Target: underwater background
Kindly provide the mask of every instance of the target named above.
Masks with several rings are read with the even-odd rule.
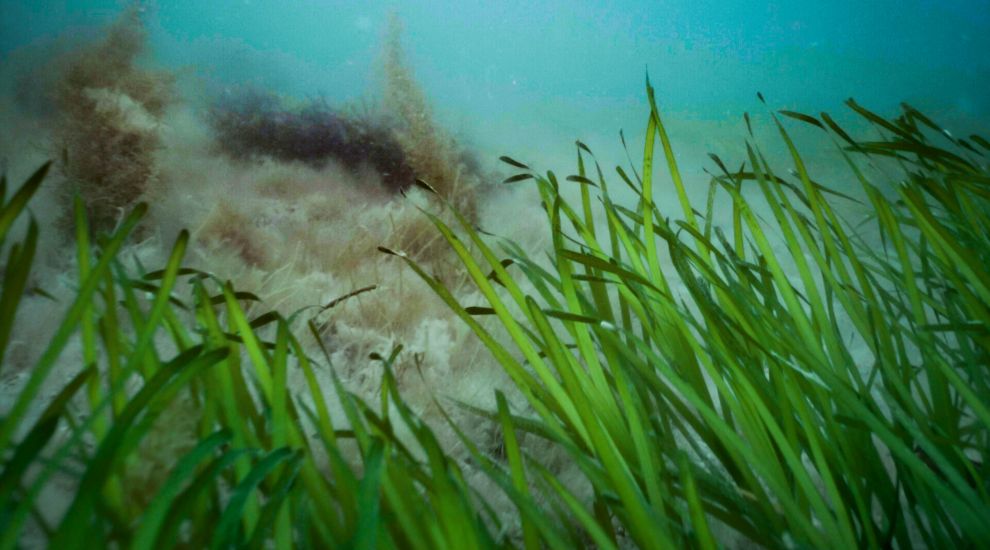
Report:
[[[717,2],[713,1],[519,2],[426,1],[416,2],[222,1],[210,2],[177,1],[148,4],[151,56],[165,67],[185,69],[215,87],[247,83],[298,97],[320,95],[335,103],[375,96],[380,89],[375,66],[388,13],[397,11],[406,25],[406,49],[419,81],[445,124],[485,151],[500,154],[534,153],[553,159],[570,158],[569,141],[579,138],[621,160],[615,135],[619,129],[639,132],[642,125],[642,81],[648,68],[667,116],[684,123],[685,147],[715,148],[722,133],[738,129],[742,111],[756,111],[755,92],[760,91],[778,108],[838,111],[848,96],[882,113],[893,112],[903,100],[964,132],[990,118],[990,3],[980,0],[952,1]],[[115,18],[120,2],[36,2],[4,0],[0,6],[0,51],[3,55],[64,33],[87,33]]]
[[[893,160],[882,158],[860,174],[850,171],[837,126],[869,144],[890,129],[846,104],[849,98],[885,119],[919,110],[945,129],[952,144],[978,156],[952,157],[919,146],[905,151],[935,156],[918,161],[925,169],[963,166],[966,177],[985,185],[985,141],[955,142],[953,136],[985,135],[990,119],[990,1],[752,2],[679,1],[545,2],[498,1],[350,2],[179,1],[147,2],[95,1],[57,2],[0,0],[0,169],[14,185],[27,180],[44,161],[54,162],[28,209],[41,228],[34,263],[19,303],[0,310],[12,320],[7,326],[0,317],[0,413],[16,420],[0,430],[4,459],[16,454],[5,444],[23,436],[35,421],[41,426],[65,390],[81,379],[82,365],[106,359],[112,366],[114,347],[94,345],[93,333],[68,336],[56,361],[47,359],[49,341],[58,341],[58,320],[81,287],[77,277],[91,268],[79,243],[87,233],[78,222],[86,216],[97,249],[107,244],[101,238],[129,224],[128,213],[139,203],[147,204],[147,213],[118,251],[120,261],[101,301],[94,298],[93,315],[121,316],[121,334],[142,329],[139,312],[152,312],[157,280],[168,278],[155,270],[170,263],[180,242],[185,255],[182,261],[194,276],[174,287],[174,303],[224,305],[222,281],[243,293],[235,295],[262,341],[283,338],[275,318],[308,334],[288,355],[287,391],[311,417],[325,407],[343,436],[338,456],[321,450],[305,456],[303,490],[319,504],[324,496],[314,478],[330,469],[340,476],[335,458],[361,472],[382,455],[358,435],[363,428],[353,414],[355,403],[381,403],[385,424],[406,406],[433,431],[426,438],[413,421],[388,427],[389,452],[419,442],[424,450],[409,454],[421,460],[434,449],[422,442],[435,436],[440,449],[463,469],[453,476],[464,483],[463,491],[483,494],[494,511],[485,526],[496,524],[498,541],[533,546],[538,521],[512,515],[521,500],[483,466],[488,458],[515,466],[509,418],[498,414],[514,411],[523,454],[540,457],[543,466],[582,503],[592,503],[601,525],[618,524],[617,532],[601,534],[588,527],[588,518],[561,540],[552,531],[539,531],[549,546],[564,547],[575,540],[647,546],[650,530],[624,511],[604,512],[619,499],[601,488],[575,450],[581,445],[564,445],[524,420],[544,417],[534,396],[507,365],[517,360],[530,365],[552,354],[550,349],[533,356],[512,347],[519,335],[502,326],[476,273],[465,270],[466,257],[478,258],[484,248],[474,237],[489,237],[529,275],[518,292],[552,303],[556,296],[535,273],[560,269],[561,239],[588,238],[581,225],[549,231],[546,217],[551,198],[583,205],[584,224],[610,228],[613,251],[619,259],[619,211],[638,237],[643,219],[632,211],[655,206],[665,216],[690,216],[679,193],[684,189],[710,238],[712,227],[735,231],[735,250],[746,259],[781,257],[778,285],[785,296],[788,280],[814,299],[812,288],[835,284],[826,274],[808,275],[806,262],[819,267],[833,264],[814,255],[810,244],[795,245],[796,235],[775,227],[765,230],[769,240],[753,258],[742,254],[742,226],[737,208],[740,198],[753,201],[753,232],[782,217],[756,186],[755,156],[747,156],[747,145],[762,144],[759,158],[769,166],[793,166],[789,138],[801,152],[803,165],[779,170],[783,177],[822,183],[848,201],[837,201],[834,212],[861,228],[856,245],[875,251],[886,245],[890,229],[872,213],[881,195],[894,201],[895,185],[872,196],[865,181],[898,182],[904,175]],[[143,425],[141,441],[125,448],[133,454],[121,461],[103,493],[113,510],[136,510],[113,518],[115,524],[136,526],[147,517],[136,512],[151,507],[170,484],[166,479],[176,461],[204,445],[207,427],[233,421],[202,398],[198,388],[180,392]],[[665,449],[686,448],[688,452],[654,459],[667,467],[665,482],[682,499],[677,505],[650,503],[672,517],[687,517],[691,468],[744,485],[722,445],[691,412],[705,404],[686,399],[675,412],[693,420],[664,434]],[[827,334],[829,359],[871,382],[856,389],[869,395],[883,353],[889,352],[905,365],[922,357],[926,340],[884,348],[869,339],[864,312],[849,304],[862,296],[850,290],[842,309],[814,310],[816,330]],[[844,540],[878,546],[872,531],[884,531],[900,545],[942,542],[977,532],[983,516],[959,524],[959,530],[924,532],[927,520],[912,518],[907,526],[888,517],[900,518],[903,510],[888,502],[863,505],[879,517],[875,524],[859,516],[833,539],[819,533],[821,510],[837,496],[828,494],[808,516],[789,509],[785,515],[801,544],[813,546]],[[951,480],[960,494],[960,510],[986,497],[988,489],[973,481],[977,469],[988,480],[986,421],[990,416],[979,404],[988,385],[969,372],[973,393],[953,390],[951,399],[932,398],[933,409],[948,410],[936,423],[957,428],[952,466],[962,473],[970,460],[976,466]],[[727,504],[719,499],[718,484],[698,476],[706,506],[715,502],[731,512],[712,512],[713,532],[721,545],[787,547],[793,544],[790,533],[769,533],[778,527],[776,501],[757,508],[751,500],[765,478],[739,492],[744,500]],[[64,539],[81,526],[87,505],[76,493],[81,477],[67,467],[40,489],[31,521],[23,519],[22,545],[32,547]],[[651,330],[648,307],[656,306],[658,299],[644,299],[645,311],[619,290],[595,288],[597,268],[635,287],[650,282],[628,270],[611,272],[598,258],[566,256],[589,271],[585,280],[596,306],[613,299],[622,305],[629,334]],[[946,464],[931,467],[933,450],[906,444],[913,462],[889,450],[897,446],[886,440],[849,478],[870,488],[870,477],[902,467],[922,485],[933,482],[918,472],[941,476]],[[794,463],[778,457],[778,441],[760,448],[781,461],[780,477],[817,496],[828,481],[828,471],[813,453],[813,444],[788,432],[799,451]],[[654,94],[673,148],[663,160],[658,152],[652,202],[642,202],[643,182],[637,168],[656,128],[646,88]],[[245,433],[258,433],[256,444],[273,453],[280,436],[268,437],[266,422],[276,423],[277,407],[263,395],[263,381],[237,397],[252,403],[243,421]],[[229,327],[199,326],[205,313],[192,307],[177,313],[198,337],[245,342],[244,327],[233,328],[236,306],[217,315]],[[644,259],[636,268],[681,273],[685,259],[662,239],[676,239],[658,229],[655,247],[639,246]],[[709,312],[691,277],[684,276],[662,288],[686,317]],[[163,357],[189,350],[171,318],[144,341]],[[771,341],[799,333],[773,299],[754,290],[753,306],[767,308],[755,318],[781,322]],[[586,345],[572,325],[589,322],[580,310],[548,320],[550,332],[572,335],[577,342],[560,343],[569,351]],[[718,393],[712,372],[699,370],[689,382],[721,408],[739,389]],[[230,542],[260,541],[267,533],[247,506],[242,533],[231,519]],[[969,354],[981,374],[987,356],[977,344],[957,344],[949,335],[946,343],[932,344],[939,352]],[[642,435],[619,421],[616,438],[629,465],[645,458],[630,451],[643,441],[622,441]],[[611,197],[588,199],[587,188],[595,186],[592,158],[611,179]],[[738,173],[738,195],[708,193],[714,174],[732,180],[722,161]],[[181,524],[192,534],[185,544],[204,543],[197,530],[217,519],[218,511],[212,509]],[[155,370],[118,379],[120,395],[136,396]],[[763,380],[764,361],[775,362],[788,353],[771,353],[752,362],[757,385],[781,389],[780,380]],[[421,465],[403,455],[387,468],[410,467],[397,475],[425,484]],[[487,258],[481,263],[490,280],[507,288],[501,278],[512,261]],[[704,544],[694,515],[681,531],[674,529],[671,540]],[[101,394],[91,388],[87,400],[77,394],[69,408],[84,419]],[[394,533],[391,526],[370,528],[391,533],[390,545],[429,545],[429,540]],[[699,349],[709,344],[702,329],[685,322],[677,329],[701,342],[691,352],[708,357]],[[360,539],[369,527],[344,513],[342,532]],[[925,374],[909,381],[907,395],[934,393]],[[215,502],[223,502],[234,482],[245,480],[241,472],[217,483]],[[774,114],[780,113],[807,124],[791,128],[783,141]],[[956,239],[963,250],[972,246],[974,259],[985,253],[979,227],[972,241]],[[449,245],[458,240],[436,228],[453,226],[469,246],[462,256]],[[613,362],[615,342],[598,330],[594,341]],[[327,431],[305,424],[309,432],[293,445],[328,439]],[[81,457],[103,439],[98,426],[83,438]],[[5,485],[17,461],[11,458],[0,478],[0,503],[9,495]],[[902,283],[881,266],[878,287],[887,290]],[[926,422],[928,404],[904,407],[920,425]],[[666,351],[667,325],[660,323],[651,345]],[[300,366],[303,355],[326,358],[311,374]],[[893,405],[879,398],[870,413],[886,419]],[[794,113],[805,113],[838,123],[827,139],[822,123]],[[952,202],[971,219],[981,220],[983,202],[970,208]],[[795,480],[782,472],[806,465],[811,480]],[[194,282],[216,282],[211,300],[204,300]],[[0,243],[0,252],[12,254],[3,266],[5,278],[19,249]],[[68,443],[76,432],[66,429],[53,436],[51,445]],[[817,386],[796,376],[795,388],[812,396]],[[864,447],[862,440],[848,437],[835,446],[845,450]],[[835,408],[830,395],[815,405],[817,416]],[[810,212],[821,194],[810,193],[812,201],[790,186]],[[605,409],[606,425],[631,409]],[[11,233],[31,231],[27,216],[21,216]],[[803,361],[800,349],[810,349],[805,340],[785,349]],[[577,361],[593,363],[596,352],[582,347]],[[733,523],[731,508],[758,510]],[[134,293],[112,303],[117,283]],[[525,315],[526,301],[507,306],[512,315]],[[598,389],[617,382],[610,376],[588,382]],[[681,386],[652,403],[691,393]],[[764,286],[752,285],[776,296],[764,265]],[[576,185],[559,187],[548,169]],[[909,327],[891,339],[916,337],[913,324]],[[106,527],[107,540],[132,540]],[[245,366],[259,356],[238,348]],[[263,514],[278,534],[288,527]],[[36,375],[38,364],[50,365],[52,375]],[[99,336],[107,339],[106,318],[100,316]],[[741,307],[725,310],[742,318],[751,311]],[[781,396],[767,393],[759,399],[776,404]],[[791,425],[817,426],[818,416]],[[866,260],[843,248],[851,263]],[[815,369],[794,370],[812,381]],[[271,482],[256,507],[273,494]],[[403,512],[403,507],[390,500],[391,513]],[[116,376],[110,366],[101,371],[110,380]],[[649,437],[660,438],[661,428],[654,425]],[[381,436],[373,418],[368,432]],[[943,288],[934,283],[925,289],[937,294]],[[490,331],[490,341],[477,337],[482,330]],[[540,496],[533,501],[541,505],[554,500]],[[591,297],[584,297],[583,308],[591,310]],[[854,401],[845,396],[835,401],[846,405]],[[947,183],[959,175],[948,169]],[[116,349],[125,355],[130,348],[124,344]],[[922,139],[920,131],[903,139]],[[719,190],[733,187],[721,179]],[[471,314],[477,325],[462,322]],[[807,504],[800,496],[795,511]],[[46,523],[63,526],[55,533]],[[662,362],[648,355],[648,365]],[[580,434],[581,425],[566,425]],[[0,528],[9,519],[0,513]],[[649,423],[662,416],[654,410]],[[452,301],[462,305],[464,310],[450,307]],[[691,458],[693,467],[677,461]],[[10,540],[0,536],[0,548]]]

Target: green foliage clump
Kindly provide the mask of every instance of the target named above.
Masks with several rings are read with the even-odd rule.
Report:
[[[368,404],[347,391],[330,366],[311,359],[292,329],[299,317],[257,312],[258,297],[181,264],[189,236],[181,233],[163,270],[148,272],[126,269],[118,253],[145,208],[141,204],[110,235],[92,243],[84,202],[74,203],[78,289],[48,346],[28,372],[0,427],[0,550],[19,546],[30,525],[38,543],[58,547],[291,547],[430,548],[715,547],[735,536],[765,547],[973,547],[990,540],[990,268],[989,142],[954,138],[912,107],[891,121],[849,102],[884,138],[856,141],[830,117],[782,111],[773,121],[793,160],[793,175],[783,176],[766,162],[756,143],[747,143],[744,167],[731,172],[719,158],[704,211],[691,205],[649,86],[650,110],[642,168],[616,172],[638,199],[633,209],[612,202],[608,180],[584,143],[577,143],[577,172],[565,178],[534,172],[518,160],[502,159],[523,171],[509,181],[535,181],[546,209],[553,247],[548,268],[509,243],[497,250],[456,210],[457,232],[440,218],[426,213],[488,303],[460,305],[441,281],[403,252],[382,249],[406,261],[485,343],[528,401],[529,411],[512,411],[500,393],[495,411],[479,411],[501,427],[502,452],[493,457],[462,436],[474,464],[516,509],[511,517],[498,513],[400,396],[391,367],[402,348],[375,357],[384,373],[379,403]],[[7,199],[6,179],[0,181],[0,250],[7,250],[0,300],[0,376],[12,368],[4,359],[36,251],[39,229],[32,219],[15,243],[7,239],[46,175],[46,164]],[[838,214],[829,190],[812,179],[784,124],[783,116],[809,125],[833,139],[872,212],[879,242],[867,242]],[[192,437],[172,450],[178,458],[138,499],[133,461],[177,402],[191,418]],[[83,364],[41,411],[33,407],[74,337],[81,341]],[[681,206],[680,219],[659,211],[653,198],[657,137]],[[582,479],[563,479],[529,451],[528,438],[541,438],[568,454]],[[67,512],[54,517],[39,507],[39,496],[60,475],[73,486]],[[861,160],[899,165],[899,178],[889,188],[865,176]],[[717,194],[728,194],[732,227],[714,226]],[[498,338],[478,316],[494,314],[509,340]],[[570,205],[561,186],[580,185],[580,205]],[[854,360],[850,341],[867,346],[870,361]],[[298,394],[289,385],[292,372],[304,381]],[[783,235],[783,249],[771,246],[771,233]]]
[[[378,359],[385,373],[380,403],[373,407],[346,391],[329,364],[314,363],[290,329],[292,321],[272,312],[248,314],[260,299],[204,272],[181,267],[190,235],[181,233],[163,270],[138,273],[124,267],[119,251],[147,208],[140,203],[115,231],[93,244],[83,202],[75,201],[78,290],[46,349],[25,374],[23,385],[0,422],[0,550],[27,544],[69,548],[279,547],[436,548],[464,543],[487,547],[494,539],[491,511],[476,510],[475,497],[458,465],[447,458],[434,436],[399,397],[392,366],[402,348]],[[32,219],[22,240],[7,243],[11,228],[46,175],[46,163],[7,201],[5,178],[0,184],[0,250],[10,244],[0,301],[0,375],[12,374],[3,359],[37,246],[38,228]],[[38,502],[43,492],[67,481],[71,487],[67,511],[54,515]],[[72,338],[80,337],[84,362],[76,372],[64,372],[59,360]],[[180,413],[194,434],[188,440],[176,439],[158,423]],[[177,457],[151,480],[140,461],[150,452]],[[70,379],[39,412],[36,403],[46,385],[56,384],[67,373]],[[305,382],[303,393],[290,392],[289,371],[298,371]],[[330,416],[336,405],[344,412],[338,417]],[[399,430],[413,435],[400,439]]]
[[[868,242],[835,210],[833,192],[813,180],[780,117],[772,118],[793,163],[789,177],[768,164],[756,143],[748,142],[741,169],[732,172],[718,156],[704,212],[691,204],[649,84],[650,111],[642,170],[616,168],[619,179],[638,199],[634,209],[613,202],[608,180],[584,143],[577,142],[577,173],[561,180],[553,173],[539,174],[512,158],[502,160],[524,171],[507,182],[535,180],[547,213],[553,244],[549,268],[512,246],[494,249],[462,218],[459,229],[482,254],[477,260],[450,227],[434,217],[434,222],[461,259],[488,304],[460,305],[439,281],[407,260],[488,346],[529,401],[531,415],[499,418],[565,449],[593,490],[592,502],[581,502],[571,488],[507,442],[515,501],[521,506],[535,496],[550,502],[550,525],[564,525],[559,535],[575,544],[586,535],[599,547],[614,548],[631,540],[641,548],[712,547],[730,535],[772,548],[980,547],[990,541],[990,190],[989,143],[979,136],[959,140],[908,105],[895,120],[887,120],[850,101],[849,106],[884,136],[876,141],[856,141],[827,114],[816,117],[784,110],[779,114],[815,128],[834,141],[871,210],[879,242]],[[654,201],[657,137],[682,210],[677,214],[660,211]],[[474,316],[495,315],[515,346],[506,349]],[[526,546],[537,547],[547,525],[523,512]],[[714,206],[723,192],[731,205],[731,228],[716,227]],[[895,181],[870,181],[861,160],[899,172]],[[580,205],[567,202],[564,185],[580,185]],[[867,348],[870,361],[856,360],[853,345]],[[780,234],[784,249],[772,246]]]

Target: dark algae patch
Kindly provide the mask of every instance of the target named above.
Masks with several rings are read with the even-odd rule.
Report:
[[[265,156],[284,161],[300,161],[315,167],[321,167],[331,158],[353,172],[363,168],[373,169],[389,189],[400,191],[411,186],[416,175],[407,158],[406,152],[394,136],[392,127],[385,119],[375,120],[372,115],[358,116],[348,114],[332,109],[325,100],[312,100],[295,108],[288,108],[277,96],[254,90],[246,90],[241,92],[229,93],[217,100],[210,110],[208,119],[218,146],[223,152],[235,158],[247,159]]]

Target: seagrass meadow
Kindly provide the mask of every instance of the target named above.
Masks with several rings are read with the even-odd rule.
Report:
[[[378,47],[379,95],[358,103],[294,94],[252,84],[203,92],[205,83],[149,61],[149,14],[133,3],[89,37],[0,67],[17,93],[0,96],[3,164],[0,205],[0,550],[23,548],[527,548],[982,548],[990,546],[990,143],[978,130],[958,134],[936,114],[905,102],[891,114],[854,99],[829,112],[779,108],[769,90],[732,115],[740,131],[695,165],[689,119],[671,118],[660,81],[672,75],[652,65],[637,96],[638,127],[614,138],[619,164],[585,138],[549,146],[568,151],[564,166],[539,147],[493,153],[455,131],[412,68],[401,18],[390,16]]]

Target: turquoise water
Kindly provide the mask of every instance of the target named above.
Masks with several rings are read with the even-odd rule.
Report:
[[[381,39],[388,13],[397,12],[405,24],[404,44],[417,77],[446,126],[486,151],[544,157],[552,162],[568,152],[575,137],[617,155],[616,134],[621,127],[634,136],[643,130],[643,76],[648,67],[664,110],[678,119],[702,121],[683,134],[700,148],[718,148],[712,136],[725,121],[738,122],[743,111],[760,111],[755,92],[762,92],[773,107],[811,111],[842,111],[841,102],[849,96],[885,114],[893,114],[899,101],[908,101],[963,132],[985,127],[990,114],[990,4],[987,0],[949,1],[720,2],[708,0],[586,2],[456,1],[357,2],[189,1],[150,2],[146,10],[154,59],[167,67],[183,67],[213,89],[247,82],[296,97],[322,95],[334,103],[374,97],[380,87],[378,68]],[[20,48],[67,32],[83,34],[114,19],[122,4],[115,1],[41,1],[3,0],[0,4],[0,51],[5,57]]]

